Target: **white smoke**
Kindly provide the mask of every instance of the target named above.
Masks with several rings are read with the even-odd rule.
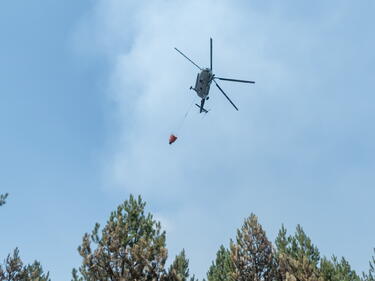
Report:
[[[325,79],[324,68],[319,68],[325,58],[316,58],[315,49],[321,49],[326,35],[318,35],[321,29],[338,26],[340,19],[340,9],[335,7],[333,15],[322,13],[318,22],[287,16],[287,12],[274,1],[267,9],[261,4],[250,7],[246,1],[181,1],[139,1],[99,0],[83,21],[76,37],[84,50],[89,42],[91,53],[105,55],[113,66],[108,94],[117,106],[116,118],[120,129],[114,136],[110,155],[106,160],[106,183],[129,193],[140,194],[152,205],[158,206],[158,216],[168,223],[168,229],[172,230],[168,239],[172,256],[184,246],[191,259],[192,271],[203,276],[221,243],[226,243],[240,225],[242,218],[256,210],[274,221],[267,226],[274,233],[284,218],[280,213],[287,201],[292,200],[297,208],[314,208],[310,200],[321,195],[308,190],[304,193],[299,190],[301,186],[309,187],[325,179],[313,177],[324,165],[320,158],[331,149],[331,143],[318,148],[315,140],[321,135],[322,115],[335,123],[334,98],[330,100],[321,91]],[[213,58],[214,73],[219,76],[255,80],[255,85],[221,82],[221,86],[240,109],[237,113],[213,84],[206,108],[212,109],[206,116],[198,114],[198,109],[193,106],[184,120],[188,107],[200,99],[188,88],[195,83],[197,69],[172,48],[177,47],[203,68],[209,65],[209,37],[214,39]],[[179,139],[169,147],[168,140],[170,133],[176,133]],[[340,56],[332,56],[332,60],[340,67]],[[300,215],[292,212],[296,219]]]

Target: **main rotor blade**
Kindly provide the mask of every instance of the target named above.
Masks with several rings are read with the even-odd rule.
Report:
[[[233,106],[238,112],[238,108],[236,106],[226,94],[218,84],[215,80],[213,80],[216,85],[223,94]]]
[[[215,77],[215,79],[217,79],[227,81],[239,82],[246,83],[250,83],[254,84],[256,82],[254,81],[243,80],[233,79],[225,78]]]
[[[202,70],[202,68],[200,67],[189,58],[179,50],[176,48],[174,49],[177,51],[188,60],[199,69]]]
[[[213,52],[212,48],[213,50],[213,45],[212,38],[210,38],[210,69],[212,72],[212,50]]]

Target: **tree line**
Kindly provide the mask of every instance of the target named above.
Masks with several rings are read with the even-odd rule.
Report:
[[[120,204],[111,214],[103,228],[97,223],[91,233],[85,233],[77,250],[82,259],[82,263],[77,269],[73,268],[71,281],[196,281],[199,279],[189,273],[189,262],[184,250],[177,255],[169,267],[166,264],[168,253],[166,246],[166,232],[162,231],[160,223],[156,221],[150,213],[145,213],[145,203],[139,195],[136,199],[132,194],[129,199]],[[266,233],[254,213],[244,220],[242,227],[237,230],[236,239],[229,241],[228,247],[220,246],[204,281],[375,281],[375,260],[374,256],[369,262],[369,270],[359,276],[344,257],[340,258],[333,256],[329,258],[323,257],[299,224],[293,234],[288,234],[286,228],[282,226],[273,244],[267,237]],[[0,281],[50,281],[49,272],[45,273],[39,261],[24,266],[17,248],[0,265]],[[0,206],[5,204],[8,194],[0,194]]]

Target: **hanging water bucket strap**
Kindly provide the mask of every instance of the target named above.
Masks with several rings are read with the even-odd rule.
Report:
[[[193,100],[187,109],[185,113],[180,122],[180,123],[176,129],[176,133],[178,133],[178,132],[183,126],[191,109],[194,104],[194,102]]]

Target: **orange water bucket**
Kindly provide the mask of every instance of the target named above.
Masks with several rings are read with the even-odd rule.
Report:
[[[177,139],[177,137],[173,134],[171,134],[169,138],[169,143],[170,145],[176,141]]]

